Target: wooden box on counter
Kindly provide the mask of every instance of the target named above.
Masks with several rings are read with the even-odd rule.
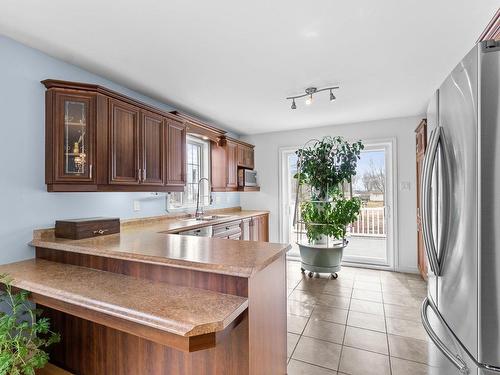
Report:
[[[75,240],[111,234],[118,233],[120,232],[120,218],[115,218],[96,217],[92,218],[87,218],[67,220],[57,220],[55,224],[55,236],[61,238],[73,239]]]

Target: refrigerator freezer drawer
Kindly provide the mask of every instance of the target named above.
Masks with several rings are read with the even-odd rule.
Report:
[[[422,302],[421,313],[422,323],[431,340],[436,345],[429,347],[430,374],[435,375],[500,375],[500,368],[493,368],[488,365],[477,362],[453,333],[432,301],[427,298]]]

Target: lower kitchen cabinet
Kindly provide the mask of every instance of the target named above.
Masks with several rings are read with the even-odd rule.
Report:
[[[216,238],[233,239],[240,240],[242,232],[241,229],[241,220],[236,221],[215,225],[212,228],[212,237]]]
[[[246,218],[242,220],[240,225],[241,229],[241,240],[250,240],[250,226],[251,218]]]
[[[255,216],[251,218],[249,225],[249,240],[254,241],[269,242],[269,225],[268,220],[269,214],[265,214],[263,215]]]
[[[268,214],[262,214],[251,217],[247,217],[242,219],[219,224],[212,225],[211,236],[215,238],[252,241],[269,242],[269,233]],[[178,234],[186,234],[182,232]]]

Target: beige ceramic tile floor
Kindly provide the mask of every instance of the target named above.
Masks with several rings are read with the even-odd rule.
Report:
[[[412,374],[425,375],[430,373],[428,351],[433,349],[420,322],[419,306],[426,294],[426,284],[418,275],[398,273],[349,267],[345,267],[340,271],[338,280],[329,280],[325,274],[318,278],[309,278],[300,272],[300,262],[288,261],[288,375],[330,375],[334,374],[369,375],[387,375]]]

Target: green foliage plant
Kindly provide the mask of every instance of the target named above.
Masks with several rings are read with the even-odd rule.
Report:
[[[50,330],[50,324],[48,319],[40,316],[42,311],[33,307],[33,304],[29,302],[29,292],[23,290],[14,292],[11,284],[12,280],[6,275],[0,275],[0,282],[4,285],[4,289],[0,294],[0,304],[10,312],[0,312],[0,375],[35,375],[35,369],[43,368],[47,364],[49,356],[46,350],[50,345],[60,341],[60,336]]]
[[[331,201],[323,202],[313,202],[309,201],[301,203],[301,208],[302,218],[305,223],[307,238],[311,241],[319,241],[323,235],[337,239],[343,239],[345,238],[348,225],[356,220],[361,207],[361,200],[355,197],[348,199],[339,194],[334,196]]]
[[[346,198],[343,187],[351,182],[356,173],[357,162],[364,147],[360,140],[351,144],[342,138],[343,137],[326,137],[310,146],[297,150],[298,162],[298,171],[295,177],[300,185],[306,185],[311,193],[311,199],[302,202],[300,206],[301,216],[306,228],[307,235],[309,242],[318,241],[324,236],[340,240],[345,238],[348,225],[356,220],[361,208],[361,202],[359,198],[355,197]]]

